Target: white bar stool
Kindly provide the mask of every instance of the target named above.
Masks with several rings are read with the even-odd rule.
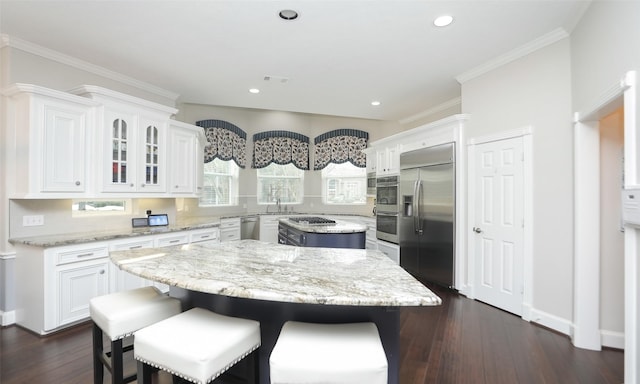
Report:
[[[245,357],[249,357],[248,381],[258,383],[258,358],[254,352],[261,345],[260,325],[257,321],[221,315],[201,308],[194,308],[135,332],[134,345],[134,354],[138,364],[138,383],[147,384],[151,382],[152,367],[161,369],[172,374],[175,382],[177,377],[196,383],[205,384],[212,381]]]
[[[123,347],[123,339],[138,330],[149,325],[177,314],[181,312],[181,304],[179,300],[166,296],[156,288],[150,286],[96,297],[90,300],[90,315],[93,322],[93,350],[94,384],[103,384],[104,366],[111,372],[113,384],[129,383],[137,378],[135,374],[125,377],[123,371],[123,353],[131,350],[133,346]],[[103,345],[103,332],[111,341],[111,352],[105,352]]]
[[[372,323],[320,324],[288,321],[284,325],[269,359],[271,384],[320,384],[387,384],[388,374],[388,364],[376,325]]]

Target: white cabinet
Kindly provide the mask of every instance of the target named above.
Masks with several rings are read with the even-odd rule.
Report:
[[[391,243],[384,241],[378,240],[377,243],[378,249],[398,265],[400,264],[400,249],[398,244]]]
[[[52,325],[57,328],[58,327],[84,320],[89,316],[89,301],[94,297],[109,293],[109,261],[103,258],[92,262],[76,263],[57,267],[55,271],[56,287],[56,297],[59,301],[56,309],[58,315],[55,321]]]
[[[364,151],[366,155],[366,170],[367,174],[375,174],[377,170],[377,153],[375,149],[373,148],[366,148]]]
[[[189,243],[220,243],[220,232],[219,228],[208,228],[204,229],[193,230],[189,231]]]
[[[114,264],[110,261],[110,292],[118,292],[147,286],[151,284],[148,280],[121,270]],[[145,236],[140,238],[111,241],[109,244],[109,250],[113,251],[130,250],[148,248],[152,248],[154,244],[153,238],[149,236]]]
[[[5,146],[7,159],[12,166],[7,171],[8,194],[13,197],[58,197],[82,194],[87,192],[89,165],[91,158],[88,146],[93,137],[94,113],[97,103],[91,100],[41,87],[25,84],[16,84],[3,92],[7,97],[7,141],[16,144]]]
[[[288,216],[276,215],[261,215],[259,218],[259,240],[265,242],[278,243],[278,231],[279,219],[283,218]]]
[[[154,247],[163,247],[179,245],[187,244],[189,241],[189,237],[188,233],[184,232],[173,232],[169,233],[160,235],[156,235],[154,241]]]
[[[385,175],[398,174],[400,170],[399,145],[392,145],[385,147],[376,149],[376,175]]]
[[[368,249],[374,250],[378,249],[377,245],[376,228],[376,222],[375,218],[367,218],[363,217],[360,219],[362,224],[367,226],[366,237],[366,241],[365,248]]]
[[[168,167],[169,175],[168,192],[172,194],[177,194],[187,196],[196,196],[200,194],[202,190],[203,170],[203,153],[204,135],[202,127],[171,120],[169,123],[169,158]]]
[[[79,245],[45,248],[20,245],[16,245],[15,273],[16,285],[16,323],[40,335],[49,333],[61,327],[89,318],[89,299],[109,292],[109,264],[107,243],[98,242]]]
[[[174,108],[165,106],[95,86],[83,86],[70,91],[99,102],[96,123],[101,134],[101,140],[98,139],[96,151],[102,155],[98,161],[101,192],[116,192],[136,196],[147,195],[151,196],[166,192],[167,184],[167,160],[168,156],[167,133],[169,117],[178,111]]]
[[[240,216],[235,218],[225,218],[221,219],[220,224],[220,241],[222,242],[241,239],[241,220]]]

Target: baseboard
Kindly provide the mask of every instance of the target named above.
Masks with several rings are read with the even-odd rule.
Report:
[[[603,330],[600,331],[601,337],[601,343],[603,347],[614,348],[624,350],[625,344],[625,337],[623,332],[618,332]]]
[[[15,318],[15,311],[10,311],[6,312],[0,311],[0,326],[6,326],[10,325],[15,324],[16,319]]]
[[[573,326],[571,322],[567,320],[547,313],[542,311],[531,308],[530,313],[530,322],[536,323],[553,330],[571,337],[572,333]]]

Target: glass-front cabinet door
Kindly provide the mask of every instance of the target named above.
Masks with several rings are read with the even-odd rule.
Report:
[[[128,134],[128,129],[129,127],[126,120],[118,118],[112,121],[112,133],[111,137],[112,147],[112,153],[111,182],[117,185],[120,184],[126,185],[128,183],[127,174],[128,157],[127,156]]]
[[[142,117],[134,113],[126,113],[111,111],[105,111],[105,120],[107,136],[105,142],[109,143],[107,169],[103,184],[104,192],[147,193],[165,192],[165,155],[166,147],[164,138],[166,134],[165,124],[160,121]]]
[[[166,165],[167,153],[166,136],[167,132],[166,123],[156,120],[144,117],[140,117],[139,137],[140,145],[138,145],[139,162],[140,166],[136,168],[139,173],[138,181],[140,188],[140,192],[166,192]]]

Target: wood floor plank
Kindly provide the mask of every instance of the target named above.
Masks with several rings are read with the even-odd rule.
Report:
[[[407,384],[500,384],[538,384],[542,383],[619,384],[624,381],[624,352],[617,350],[590,351],[574,348],[567,336],[524,321],[518,317],[477,301],[467,299],[453,291],[435,286],[428,286],[443,299],[443,305],[436,307],[402,308],[400,323],[400,384]],[[42,383],[87,384],[92,382],[91,328],[88,322],[46,337],[40,337],[15,326],[0,328],[0,384]],[[155,384],[170,384],[169,375],[162,373],[156,377]],[[110,379],[106,373],[105,384]]]

